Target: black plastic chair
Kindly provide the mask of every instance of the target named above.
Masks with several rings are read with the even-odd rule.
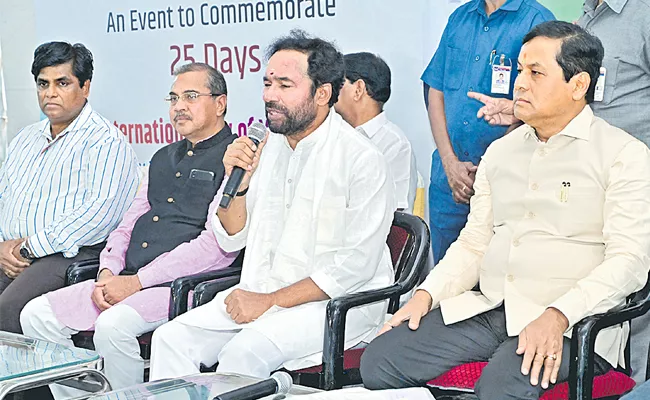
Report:
[[[350,309],[389,299],[388,313],[393,313],[398,309],[400,296],[411,291],[425,276],[430,243],[430,235],[427,225],[421,218],[400,212],[396,212],[387,242],[390,250],[395,272],[395,283],[388,287],[351,294],[332,299],[328,303],[325,317],[327,322],[325,327],[322,365],[297,371],[289,371],[294,377],[296,383],[317,387],[327,390],[340,388],[344,385],[362,383],[358,372],[360,357],[364,349],[359,349],[344,351],[344,335],[347,313]],[[202,283],[195,288],[193,301],[195,308],[212,300],[217,293],[233,286],[239,282],[239,277],[233,276]]]
[[[627,322],[633,323],[633,319],[646,314],[650,309],[650,275],[648,281],[642,289],[630,296],[625,304],[604,313],[586,317],[573,327],[570,354],[569,396],[569,400],[585,399],[592,400],[592,388],[594,376],[594,360],[596,335],[603,329]],[[626,373],[630,375],[630,339],[629,336],[625,351]]]
[[[626,322],[633,323],[633,319],[644,315],[650,308],[650,279],[640,291],[629,296],[626,303],[607,312],[587,317],[582,320],[573,327],[571,340],[569,374],[568,382],[559,384],[545,392],[540,399],[545,400],[585,400],[600,399],[615,400],[633,388],[635,383],[630,377],[630,340],[629,336],[624,353],[626,368],[613,369],[594,380],[594,361],[596,336],[603,329]],[[460,395],[473,388],[473,384],[478,380],[482,367],[476,365],[485,363],[472,363],[459,366],[430,381],[428,385],[435,396],[446,396],[451,399],[456,395]],[[460,392],[456,389],[460,387],[467,389]],[[647,379],[649,370],[645,372]],[[470,387],[462,386],[468,383]],[[650,356],[648,363],[650,367]]]

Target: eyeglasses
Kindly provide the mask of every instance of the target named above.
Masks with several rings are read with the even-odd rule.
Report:
[[[164,100],[169,102],[170,106],[174,106],[178,103],[179,99],[187,103],[191,104],[196,103],[201,96],[209,96],[214,97],[224,95],[219,93],[204,93],[192,92],[188,92],[180,95],[171,95],[167,96]]]

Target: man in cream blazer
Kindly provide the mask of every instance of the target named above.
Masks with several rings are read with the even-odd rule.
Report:
[[[586,316],[602,313],[624,302],[628,295],[644,287],[650,262],[650,151],[643,143],[594,115],[588,104],[594,99],[603,53],[601,42],[578,26],[556,21],[541,24],[527,33],[518,61],[519,74],[515,83],[515,115],[526,124],[491,145],[482,159],[477,174],[468,222],[456,241],[409,302],[385,326],[363,355],[361,371],[365,386],[375,388],[417,386],[460,364],[478,361],[489,362],[475,388],[478,399],[537,399],[549,385],[568,379],[570,328]],[[621,362],[629,327],[615,327],[602,331],[596,341],[595,373],[602,373]]]

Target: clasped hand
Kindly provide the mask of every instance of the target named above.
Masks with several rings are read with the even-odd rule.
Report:
[[[98,308],[103,311],[120,302],[142,289],[142,286],[137,275],[125,276],[115,276],[108,270],[103,270],[98,280],[95,284],[95,288],[91,296],[93,301]]]
[[[237,324],[242,324],[254,321],[272,307],[274,303],[272,294],[268,294],[251,292],[240,289],[235,289],[225,298],[224,303],[226,306],[226,311]]]

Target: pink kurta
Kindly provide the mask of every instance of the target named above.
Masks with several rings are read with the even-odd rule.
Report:
[[[221,189],[210,204],[205,228],[198,237],[188,242],[183,243],[170,252],[164,253],[142,268],[137,273],[143,289],[119,303],[133,307],[148,323],[167,318],[169,307],[170,287],[152,287],[182,277],[204,272],[221,269],[230,265],[237,256],[237,252],[227,254],[219,247],[213,232],[210,215],[215,212],[221,193]],[[101,311],[96,307],[91,298],[92,291],[95,287],[94,280],[89,280],[45,294],[58,320],[72,329],[81,331],[94,329],[94,324]],[[126,213],[117,229],[110,234],[106,247],[100,255],[100,269],[108,268],[116,275],[125,268],[125,257],[133,228],[138,218],[150,210],[150,205],[147,198],[148,180],[144,179],[133,203]]]

